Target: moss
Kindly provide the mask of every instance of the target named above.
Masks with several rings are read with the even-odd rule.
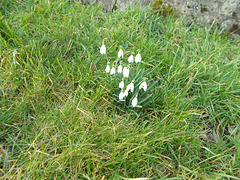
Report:
[[[112,12],[116,10],[117,10],[117,6],[118,5],[114,4],[112,10]]]
[[[169,5],[171,4],[167,3],[169,4],[165,4],[161,1],[163,0],[157,0],[155,1],[151,4],[152,12],[153,10],[154,14],[158,14],[158,15],[163,17],[164,18],[165,18],[170,15],[179,16],[175,13],[180,12]]]
[[[240,35],[240,29],[238,25],[237,24],[233,24],[233,26],[229,29],[229,33],[235,33],[239,35]]]
[[[235,10],[232,14],[233,19],[235,17],[236,17],[237,14]]]
[[[202,13],[207,11],[209,10],[205,7],[202,7],[201,5],[200,12]]]

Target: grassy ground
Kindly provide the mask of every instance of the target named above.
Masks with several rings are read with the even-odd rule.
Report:
[[[239,133],[240,103],[240,47],[238,42],[233,42],[226,36],[218,36],[218,30],[201,29],[193,25],[189,27],[184,27],[181,19],[155,17],[146,9],[134,8],[107,14],[103,12],[101,5],[85,7],[59,0],[47,5],[43,1],[1,0],[0,5],[0,40],[1,44],[0,79],[0,175],[1,179],[108,179],[141,178],[159,179],[163,178],[190,179],[238,179],[240,175],[240,137]],[[115,59],[119,46],[123,46],[126,55],[140,50],[144,68],[152,72],[147,76],[156,83],[150,92],[152,96],[148,105],[128,111],[121,106],[112,95],[112,89],[104,72],[107,61],[98,52],[104,38],[109,60]]]

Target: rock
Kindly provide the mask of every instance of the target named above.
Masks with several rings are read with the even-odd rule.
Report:
[[[111,12],[117,9],[122,10],[129,6],[141,4],[143,6],[147,6],[152,2],[155,0],[102,0],[103,6],[104,11],[109,12]]]
[[[79,2],[79,0],[69,0],[70,3],[77,2]]]
[[[132,5],[137,5],[139,4],[143,6],[147,6],[152,2],[154,1],[152,0],[116,0],[116,6],[119,7],[120,10]]]
[[[190,0],[192,1],[186,0],[162,0],[163,3],[169,4],[176,9],[180,11],[180,14],[186,16],[185,24],[188,25],[195,23],[202,27],[207,26],[205,25],[210,25],[214,27],[218,26],[219,28],[221,25],[221,34],[227,31],[231,34],[233,39],[239,38],[240,32],[240,0]],[[116,0],[116,4],[118,8],[122,9],[129,5],[135,4],[139,2],[144,6],[148,6],[154,0]]]
[[[234,20],[230,19],[223,21],[221,25],[221,34],[224,33],[227,29],[231,29],[228,27],[233,27],[233,24],[236,22]]]
[[[233,39],[236,39],[240,34],[240,1],[238,0],[194,0],[190,1],[184,0],[163,0],[164,3],[169,3],[174,7],[179,10],[181,14],[186,16],[187,17],[185,25],[190,25],[191,23],[195,23],[202,27],[206,25],[211,25],[214,27],[218,26],[220,27],[221,25],[221,33],[223,33],[227,31],[231,34]]]
[[[176,9],[179,10],[180,14],[186,16],[185,24],[188,25],[195,23],[202,27],[207,26],[205,25],[210,25],[214,27],[218,26],[219,28],[221,25],[221,34],[227,31],[231,34],[233,39],[238,38],[240,34],[240,0],[162,0],[163,3],[169,4]],[[81,0],[81,2],[85,4],[88,2],[90,3],[97,2],[97,3],[102,1],[103,5],[104,12],[111,12],[117,9],[121,10],[129,6],[136,4],[140,4],[143,6],[147,6],[155,0]],[[80,1],[78,0],[68,0],[71,1]]]
[[[232,32],[231,37],[233,40],[239,39],[240,35],[237,33],[233,33]]]
[[[103,10],[106,12],[113,12],[111,11],[115,10],[116,0],[104,0],[102,1],[103,5]]]
[[[69,0],[70,3],[79,2],[81,2],[83,4],[87,4],[96,2],[97,4],[99,0]]]

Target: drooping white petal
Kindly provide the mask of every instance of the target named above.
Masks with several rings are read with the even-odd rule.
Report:
[[[127,87],[127,90],[130,90],[132,93],[134,89],[134,85],[132,81]]]
[[[122,65],[119,65],[118,67],[118,71],[117,69],[118,73],[122,73],[122,68],[123,70]]]
[[[133,55],[130,55],[128,59],[129,64],[130,63],[133,63],[134,59]]]
[[[15,57],[16,53],[16,50],[14,50],[13,53],[13,57],[14,63],[16,61]]]
[[[141,83],[139,87],[140,90],[142,87],[145,92],[147,89],[147,83],[145,81]]]
[[[111,66],[107,65],[105,70],[107,74],[108,73],[110,72],[110,67]]]
[[[128,95],[128,90],[127,88],[124,92],[124,96],[127,97]]]
[[[115,67],[112,67],[110,73],[111,74],[115,74]]]
[[[119,84],[119,88],[121,88],[121,90],[124,86],[124,81],[121,81]]]
[[[129,76],[129,69],[126,67],[124,67],[123,70],[123,76],[128,78]]]
[[[124,75],[127,69],[127,67],[124,67],[123,69],[123,73]]]
[[[102,54],[106,54],[106,48],[104,44],[103,44],[100,49],[100,53]]]
[[[135,61],[136,63],[141,62],[141,55],[138,53],[135,58]]]
[[[135,107],[137,105],[138,101],[137,97],[135,97],[132,101],[132,106]]]
[[[122,90],[119,95],[119,100],[122,100],[124,98],[124,94]]]
[[[123,59],[123,50],[121,48],[118,53],[118,58],[122,57]]]

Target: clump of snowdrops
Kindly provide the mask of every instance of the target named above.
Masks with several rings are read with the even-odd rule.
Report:
[[[112,92],[116,100],[123,104],[124,106],[128,107],[136,107],[141,108],[151,96],[146,94],[149,89],[148,85],[149,81],[146,77],[145,71],[142,65],[143,62],[139,50],[134,58],[134,53],[129,54],[126,58],[123,49],[119,49],[118,53],[116,53],[116,57],[114,61],[110,62],[107,56],[106,47],[103,43],[100,49],[100,53],[107,58],[107,63],[105,68],[105,72],[111,82],[107,83],[114,86],[114,92]]]

